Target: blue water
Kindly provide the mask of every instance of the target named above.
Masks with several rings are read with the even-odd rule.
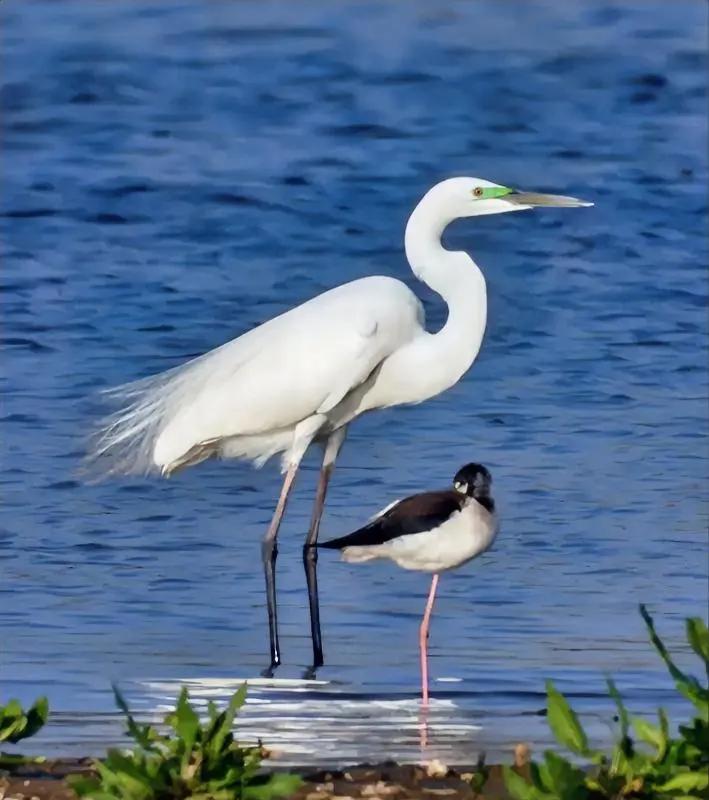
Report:
[[[199,698],[225,696],[240,679],[256,677],[268,659],[259,543],[278,492],[278,470],[231,463],[205,463],[167,482],[133,479],[86,486],[77,476],[85,435],[98,413],[95,391],[178,364],[331,286],[375,272],[398,276],[423,296],[432,329],[445,319],[441,302],[410,276],[401,247],[406,216],[427,187],[447,175],[470,174],[525,188],[573,194],[595,202],[594,209],[550,210],[459,222],[446,234],[450,246],[471,251],[487,276],[490,298],[489,330],[478,361],[456,388],[424,405],[373,414],[354,425],[332,483],[323,535],[346,533],[387,501],[419,488],[446,486],[457,467],[473,458],[490,466],[504,527],[493,552],[442,580],[431,640],[433,683],[431,750],[455,761],[482,747],[501,753],[519,738],[545,741],[543,679],[552,676],[589,715],[599,737],[607,735],[603,672],[613,672],[637,712],[673,702],[669,683],[647,643],[636,603],[649,602],[669,643],[682,650],[682,617],[706,612],[707,594],[707,235],[706,4],[696,2],[362,3],[3,2],[2,111],[2,515],[0,541],[0,697],[47,694],[58,713],[34,746],[57,752],[97,752],[121,735],[108,684],[116,679],[144,713],[158,713],[188,680]],[[243,723],[295,762],[417,756],[417,630],[428,578],[384,564],[359,568],[323,554],[319,570],[326,662],[315,684],[298,682],[311,654],[301,554],[317,467],[314,453],[306,463],[282,531],[278,571],[284,680],[254,686]]]

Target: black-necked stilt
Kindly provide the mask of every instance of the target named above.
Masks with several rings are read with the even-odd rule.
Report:
[[[365,526],[348,535],[318,544],[320,548],[341,549],[343,560],[356,563],[382,558],[389,558],[402,568],[434,573],[420,629],[419,639],[421,664],[423,706],[428,704],[427,644],[430,620],[440,573],[458,567],[486,551],[492,544],[498,531],[498,522],[490,489],[492,479],[488,470],[480,464],[470,463],[460,469],[454,477],[453,489],[423,492],[394,502],[375,515]]]

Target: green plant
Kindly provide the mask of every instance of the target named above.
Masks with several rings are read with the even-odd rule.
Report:
[[[478,757],[476,764],[469,781],[469,784],[474,795],[477,796],[481,794],[489,779],[490,769],[486,764],[486,756],[485,752],[481,752]]]
[[[96,777],[77,776],[71,779],[72,786],[79,796],[99,800],[222,800],[267,800],[292,793],[302,782],[298,776],[285,773],[259,774],[263,751],[261,746],[242,747],[233,739],[232,728],[237,711],[244,704],[246,689],[245,683],[232,697],[224,710],[219,713],[213,702],[208,704],[208,720],[203,724],[190,702],[187,690],[183,687],[173,711],[166,716],[164,722],[174,733],[162,734],[150,725],[142,725],[136,722],[120,692],[114,687],[116,702],[126,716],[128,733],[136,744],[130,751],[109,750],[105,759],[95,762]]]
[[[47,721],[49,710],[48,700],[43,695],[25,712],[17,699],[10,700],[6,705],[0,707],[0,743],[6,742],[13,744],[32,736],[40,730]],[[42,761],[42,757],[28,757],[17,754],[8,754],[0,751],[0,768],[9,768],[27,763],[37,763]]]
[[[607,755],[590,747],[586,734],[577,716],[563,695],[547,681],[547,711],[550,728],[561,746],[590,762],[580,767],[551,750],[545,751],[543,761],[530,763],[530,781],[507,766],[503,769],[507,790],[515,800],[603,800],[607,798],[652,798],[656,800],[704,800],[709,797],[709,630],[700,618],[691,618],[686,621],[687,639],[693,651],[703,662],[707,685],[677,667],[655,629],[653,621],[645,607],[641,605],[640,612],[646,624],[653,645],[665,663],[678,689],[694,706],[696,712],[689,724],[679,726],[677,737],[671,738],[666,713],[660,708],[656,725],[642,718],[630,716],[613,681],[607,680],[609,694],[616,705],[619,733],[611,754]],[[631,729],[639,744],[632,738]]]

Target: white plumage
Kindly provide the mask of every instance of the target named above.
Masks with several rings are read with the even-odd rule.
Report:
[[[113,390],[112,395],[132,400],[132,404],[109,422],[96,446],[97,455],[121,452],[113,467],[119,471],[146,472],[156,468],[165,473],[213,454],[246,457],[261,462],[274,453],[289,448],[296,425],[314,415],[327,416],[353,388],[361,384],[384,358],[413,338],[423,325],[423,310],[416,296],[401,281],[378,275],[339,286],[263,324],[219,348],[169,372]]]
[[[447,180],[430,190],[413,212],[406,230],[406,251],[414,273],[442,295],[450,307],[449,322],[434,336],[425,331],[423,309],[417,297],[401,281],[385,276],[369,277],[339,286],[251,330],[236,339],[176,369],[110,391],[113,400],[128,403],[103,424],[94,443],[94,456],[108,472],[144,473],[156,470],[165,475],[213,455],[248,458],[261,463],[275,453],[284,452],[284,468],[298,461],[310,442],[344,425],[365,410],[402,403],[419,402],[448,388],[469,368],[479,349],[487,321],[484,276],[466,253],[446,251],[439,242],[443,227],[454,218],[523,208],[499,199],[476,199],[473,190],[497,186],[479,179],[461,178]]]
[[[343,548],[342,559],[347,562],[359,563],[376,559],[389,559],[403,569],[439,573],[459,567],[486,551],[492,546],[498,532],[498,522],[496,516],[473,499],[469,499],[447,519],[433,529],[399,536],[389,541],[369,546],[351,546]]]
[[[443,297],[450,311],[445,326],[434,335],[425,331],[422,304],[402,282],[385,276],[369,277],[339,286],[247,332],[227,344],[170,371],[110,390],[107,394],[120,408],[100,424],[93,442],[92,457],[98,469],[110,473],[146,473],[157,470],[164,476],[213,456],[248,459],[260,464],[280,452],[285,476],[282,492],[263,545],[268,596],[272,666],[279,663],[276,623],[274,568],[276,535],[297,468],[309,445],[316,440],[325,443],[325,452],[307,546],[315,542],[329,477],[350,420],[371,409],[426,400],[455,384],[475,360],[482,342],[487,312],[485,282],[481,271],[466,253],[444,250],[440,241],[443,230],[453,219],[527,209],[537,205],[577,206],[587,204],[574,199],[548,195],[526,194],[477,178],[451,178],[433,187],[420,201],[407,223],[405,242],[407,258],[415,275]],[[315,664],[320,660],[313,550],[306,547]]]

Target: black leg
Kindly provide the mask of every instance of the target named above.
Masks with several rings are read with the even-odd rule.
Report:
[[[335,462],[346,436],[346,426],[333,431],[327,439],[320,473],[309,531],[303,549],[303,560],[305,569],[309,600],[313,657],[312,667],[305,672],[305,679],[314,679],[317,668],[324,664],[320,623],[317,572],[318,553],[316,547],[321,519],[330,478],[334,469]]]
[[[315,671],[324,664],[319,612],[319,602],[317,578],[317,561],[318,557],[316,548],[305,546],[303,554],[308,589],[313,653],[313,664],[306,677],[315,678]]]
[[[262,544],[262,555],[266,586],[271,662],[269,667],[262,672],[263,677],[273,677],[273,672],[281,663],[277,621],[277,605],[275,587],[275,568],[278,549],[277,544],[278,531],[298,466],[297,464],[289,467],[286,473],[277,505],[270,525]]]
[[[303,558],[308,592],[313,653],[313,663],[311,669],[306,673],[306,677],[314,677],[316,669],[324,664],[320,623],[317,575],[317,567],[318,555],[316,545],[319,532],[319,528],[329,481],[333,468],[333,464],[324,464],[320,472],[310,528],[303,549]]]
[[[281,664],[279,641],[278,636],[277,607],[275,584],[275,568],[278,551],[276,541],[263,542],[262,554],[266,586],[271,663],[269,667],[262,672],[263,677],[272,678],[275,669]]]

